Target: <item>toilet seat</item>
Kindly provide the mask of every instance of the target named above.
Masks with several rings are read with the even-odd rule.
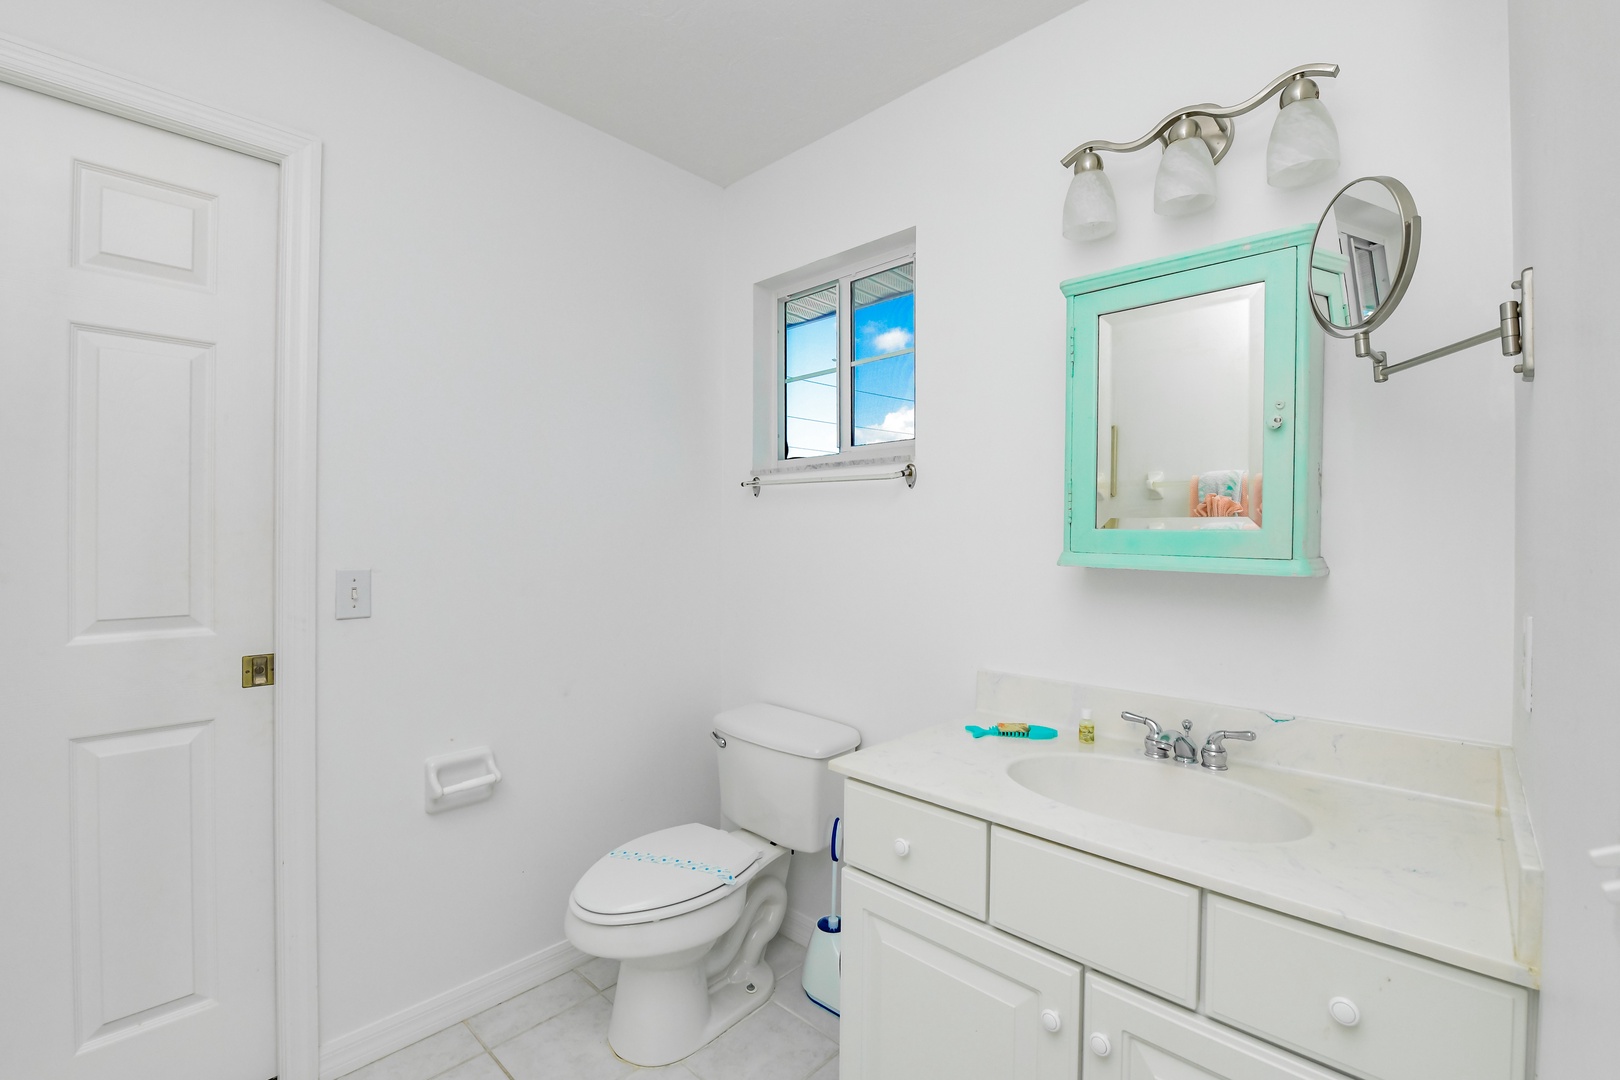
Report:
[[[578,882],[570,899],[570,909],[582,920],[600,925],[619,925],[664,920],[714,903],[735,892],[749,878],[764,854],[763,841],[756,845],[735,835],[696,822],[639,836],[599,859]]]

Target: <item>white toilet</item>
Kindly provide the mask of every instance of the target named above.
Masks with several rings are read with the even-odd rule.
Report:
[[[857,748],[860,734],[846,725],[771,705],[753,704],[718,715],[712,736],[718,753],[722,815],[739,827],[729,832],[694,823],[657,831],[626,842],[593,865],[573,889],[565,922],[567,939],[584,953],[621,960],[609,1033],[609,1043],[621,1059],[653,1068],[685,1058],[768,1000],[776,977],[763,959],[764,948],[779,930],[786,908],[786,882],[790,853],[825,850],[840,803],[840,779],[826,768],[826,760]]]

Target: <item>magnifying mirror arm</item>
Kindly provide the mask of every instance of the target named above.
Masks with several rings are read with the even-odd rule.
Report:
[[[1512,287],[1520,291],[1522,299],[1506,301],[1500,305],[1500,321],[1498,327],[1396,364],[1387,364],[1387,353],[1371,348],[1370,330],[1355,334],[1355,350],[1358,357],[1372,359],[1374,382],[1385,383],[1390,375],[1491,341],[1500,341],[1503,356],[1518,356],[1522,360],[1512,368],[1526,381],[1534,380],[1532,269],[1527,267]]]
[[[1387,364],[1387,354],[1380,350],[1373,350],[1370,345],[1370,335],[1365,332],[1356,337],[1356,351],[1358,356],[1372,358],[1374,366],[1374,378],[1377,383],[1387,381],[1389,375],[1501,338],[1501,333],[1497,328],[1395,364]]]

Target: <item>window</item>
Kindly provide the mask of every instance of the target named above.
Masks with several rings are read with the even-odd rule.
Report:
[[[914,255],[870,265],[777,297],[781,419],[777,439],[779,461],[843,455],[869,458],[897,450],[883,445],[915,439],[915,348]]]
[[[1390,282],[1387,265],[1386,244],[1347,233],[1342,233],[1342,247],[1349,260],[1349,272],[1347,279],[1351,306],[1359,312],[1358,320],[1370,317],[1387,297]]]

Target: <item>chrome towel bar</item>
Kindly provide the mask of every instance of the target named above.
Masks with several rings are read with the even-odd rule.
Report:
[[[763,486],[904,479],[908,488],[914,488],[917,474],[916,465],[909,463],[898,470],[880,473],[864,473],[853,475],[840,475],[833,473],[828,475],[810,474],[799,474],[780,476],[756,476],[741,482],[740,486],[753,489],[753,496],[758,497]]]

